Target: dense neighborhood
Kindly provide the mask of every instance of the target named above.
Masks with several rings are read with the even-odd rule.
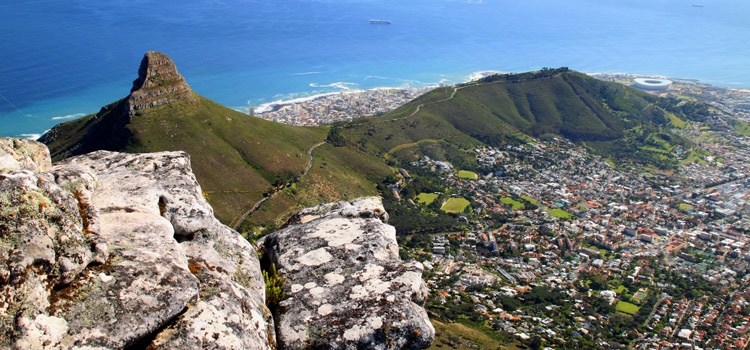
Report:
[[[491,333],[498,346],[541,348],[745,349],[750,341],[750,216],[750,91],[717,87],[677,79],[670,92],[656,92],[665,97],[699,100],[712,105],[712,117],[700,122],[671,118],[671,130],[693,144],[692,149],[671,149],[679,164],[670,171],[638,162],[620,163],[594,155],[585,143],[573,143],[561,137],[545,137],[499,147],[479,147],[472,151],[475,167],[426,156],[403,167],[384,184],[384,197],[423,215],[445,218],[428,233],[400,232],[403,256],[422,261],[431,293],[427,307],[433,319],[462,323]],[[340,109],[346,119],[363,113],[347,112],[352,105],[368,106],[369,114],[379,113],[377,98],[393,101],[408,97],[379,91],[370,103],[360,103],[362,96],[331,96],[316,101],[281,107],[263,117],[292,124],[309,124],[298,118],[316,114],[310,107],[324,115]],[[475,346],[458,336],[441,337],[439,333],[433,348]],[[614,74],[597,78],[628,83],[634,76]],[[410,224],[419,225],[415,216]]]

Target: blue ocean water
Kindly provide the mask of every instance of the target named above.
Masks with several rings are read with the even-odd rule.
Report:
[[[718,85],[750,87],[750,1],[744,0],[390,0],[155,0],[21,0],[0,2],[0,136],[27,136],[40,133],[59,122],[98,111],[100,107],[127,95],[143,54],[152,49],[169,55],[195,91],[233,109],[346,89],[362,89],[385,86],[421,86],[465,81],[475,71],[490,70],[515,72],[562,66],[585,72],[626,72],[695,79]],[[393,24],[370,24],[370,19],[388,19]]]

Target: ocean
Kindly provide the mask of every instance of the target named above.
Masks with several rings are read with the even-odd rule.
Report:
[[[170,56],[194,91],[229,107],[238,109],[324,93],[380,87],[420,87],[466,81],[476,71],[518,72],[561,66],[584,72],[622,72],[694,79],[717,85],[750,88],[750,1],[744,0],[557,0],[133,0],[21,0],[0,2],[0,136],[35,137],[59,122],[97,112],[104,105],[128,95],[144,52],[157,50]],[[389,20],[392,24],[370,24],[371,19]]]

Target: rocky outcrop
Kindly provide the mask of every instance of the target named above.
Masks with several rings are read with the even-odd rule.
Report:
[[[43,144],[26,139],[22,139],[0,138],[0,172],[6,171],[23,169],[35,172],[43,172],[48,171],[51,165],[49,149]]]
[[[275,337],[271,315],[264,303],[265,291],[255,247],[215,219],[192,173],[187,153],[173,152],[135,155],[100,151],[71,159],[41,173],[8,166],[0,176],[0,290],[0,348],[38,349],[45,348],[122,348],[135,345],[174,348],[260,349],[273,347]],[[9,159],[4,147],[0,159]]]
[[[286,228],[266,238],[264,255],[275,263],[286,282],[282,287],[288,297],[277,307],[277,327],[265,302],[265,285],[256,247],[219,221],[214,216],[191,169],[189,156],[183,152],[133,154],[99,151],[69,159],[52,167],[45,147],[32,141],[0,139],[0,320],[0,348],[28,349],[197,348],[228,349],[370,348],[377,349],[418,348],[430,346],[435,334],[422,305],[427,295],[420,264],[400,261],[394,228],[386,224],[387,215],[378,197],[323,205],[301,211]]]
[[[321,348],[346,349],[382,349],[421,348],[429,346],[434,339],[434,330],[422,305],[426,299],[428,291],[421,277],[423,267],[419,262],[405,263],[399,257],[394,226],[386,225],[387,215],[379,198],[364,198],[350,203],[344,202],[328,204],[304,210],[297,215],[289,226],[267,237],[264,242],[265,252],[286,280],[283,288],[287,298],[280,302],[276,315],[278,340],[281,348],[288,349]]]
[[[149,51],[144,56],[138,71],[138,78],[133,82],[133,86],[127,100],[130,111],[141,110],[184,100],[190,101],[196,98],[183,77],[178,73],[175,65],[169,57],[161,53],[153,51]]]

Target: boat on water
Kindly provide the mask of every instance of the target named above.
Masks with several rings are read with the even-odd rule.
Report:
[[[391,21],[387,20],[377,19],[371,19],[370,22],[372,24],[391,24]]]

